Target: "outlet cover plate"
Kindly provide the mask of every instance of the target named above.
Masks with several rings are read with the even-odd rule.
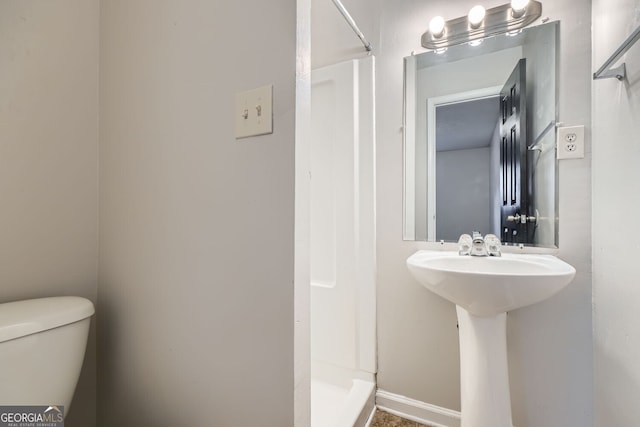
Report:
[[[267,85],[262,87],[236,94],[235,107],[235,135],[236,139],[273,133],[273,116],[272,111],[273,85]]]
[[[577,126],[559,127],[557,134],[557,159],[577,159],[584,158],[584,125]]]

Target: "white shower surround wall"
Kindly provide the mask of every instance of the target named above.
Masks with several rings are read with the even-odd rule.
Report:
[[[312,404],[312,427],[330,427],[364,425],[373,408],[376,366],[375,293],[375,249],[374,102],[373,92],[374,57],[348,61],[312,71],[312,100],[310,158],[310,209],[311,330]]]

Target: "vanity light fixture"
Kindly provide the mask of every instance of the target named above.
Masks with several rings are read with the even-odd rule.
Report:
[[[486,11],[484,7],[480,5],[476,5],[469,11],[468,18],[469,24],[471,28],[475,29],[479,28],[484,20],[486,13]]]
[[[445,22],[443,16],[437,16],[432,18],[429,24],[429,31],[434,38],[441,38],[444,34]]]
[[[514,18],[518,18],[522,16],[525,12],[528,4],[529,4],[529,0],[511,0],[511,3],[512,15]]]
[[[434,50],[465,43],[476,42],[490,36],[506,33],[516,34],[521,29],[532,23],[542,15],[542,4],[535,0],[512,0],[506,4],[485,10],[484,6],[478,5],[473,7],[466,16],[446,21],[440,16],[434,17],[429,24],[429,30],[422,35],[421,43],[423,47]]]

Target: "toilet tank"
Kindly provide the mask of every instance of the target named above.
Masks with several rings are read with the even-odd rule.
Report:
[[[53,297],[0,304],[0,405],[62,405],[67,415],[83,362],[91,317],[95,311],[93,305],[89,300],[78,297]]]

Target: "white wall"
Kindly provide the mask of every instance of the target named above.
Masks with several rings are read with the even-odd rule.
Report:
[[[97,0],[61,0],[54,2],[34,0],[4,0],[0,4],[0,199],[0,302],[59,295],[79,295],[95,301],[97,281],[97,201],[98,103],[98,40],[99,4]],[[90,427],[95,425],[95,337],[92,329],[81,377],[67,422],[68,427]]]
[[[584,160],[565,161],[560,164],[560,245],[559,256],[577,268],[577,278],[564,291],[548,301],[509,313],[508,333],[514,417],[514,424],[522,426],[584,427],[591,424],[592,367],[591,351],[590,174],[590,29],[591,13],[589,0],[563,0],[544,3],[544,16],[561,21],[559,91],[559,118],[566,124],[587,124],[587,156]],[[408,274],[405,259],[417,249],[429,247],[427,243],[402,241],[402,59],[414,50],[420,53],[420,37],[432,15],[441,14],[447,19],[465,15],[474,3],[466,2],[402,0],[382,3],[381,44],[377,64],[377,160],[378,341],[379,361],[378,384],[381,389],[447,408],[459,410],[459,383],[458,340],[454,306],[425,290]],[[495,0],[483,3],[485,7],[495,6],[504,2]]]
[[[614,79],[593,81],[593,114],[594,118],[593,139],[593,271],[594,333],[595,409],[594,426],[635,426],[640,415],[637,398],[640,394],[640,333],[637,328],[640,323],[640,287],[638,283],[637,255],[640,248],[633,220],[628,221],[626,215],[640,210],[637,184],[640,180],[640,120],[640,44],[635,44],[620,62],[626,62],[628,79],[621,83]],[[640,24],[640,0],[594,0],[593,5],[593,70],[597,69]]]
[[[194,0],[114,0],[101,3],[100,233],[99,336],[99,424],[105,426],[205,426],[292,425],[294,416],[293,339],[294,121],[296,65],[296,2],[292,0],[233,2]],[[234,93],[274,83],[274,134],[235,141],[233,132]]]

